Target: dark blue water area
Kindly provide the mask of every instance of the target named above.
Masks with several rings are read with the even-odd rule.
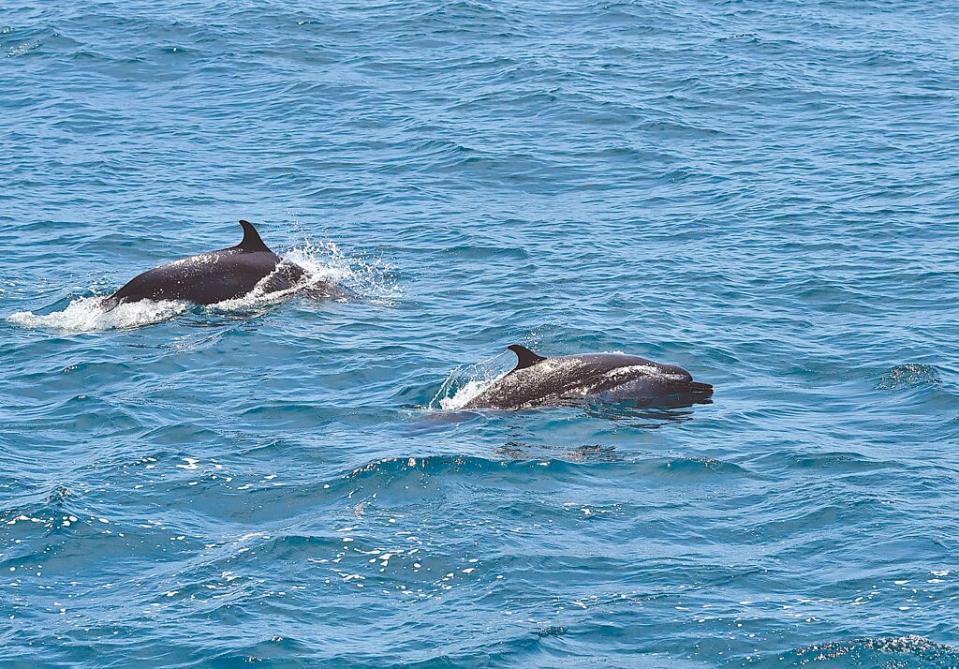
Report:
[[[592,2],[21,2],[0,8],[0,665],[63,667],[314,667],[957,667],[959,656],[959,5],[944,1]],[[713,403],[667,409],[588,403],[521,411],[462,411],[463,399],[513,365],[512,342],[549,356],[615,350],[680,365],[716,387]],[[148,267],[240,241],[239,218],[255,221],[268,245],[349,291],[345,299],[248,300],[212,308],[138,302],[104,314],[96,302]]]

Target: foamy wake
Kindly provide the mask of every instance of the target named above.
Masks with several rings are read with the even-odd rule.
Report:
[[[509,372],[502,369],[506,363],[509,354],[499,354],[475,364],[459,367],[452,371],[429,404],[429,410],[457,411],[479,395],[495,381]]]
[[[114,329],[134,328],[159,322],[173,317],[188,309],[188,303],[173,301],[163,301],[157,302],[146,300],[134,303],[125,303],[108,312],[102,305],[103,296],[75,298],[64,310],[44,315],[39,315],[28,311],[14,313],[7,318],[9,322],[28,327],[49,328],[72,332],[87,332]]]
[[[289,299],[295,293],[342,300],[349,296],[383,304],[391,304],[400,295],[397,287],[390,277],[390,267],[378,260],[367,260],[345,256],[333,242],[317,244],[308,241],[283,254],[283,260],[300,266],[305,272],[302,280],[288,290],[268,292],[264,290],[270,277],[266,277],[248,294],[240,298],[225,301],[206,307],[211,312],[242,311],[264,307]],[[28,311],[11,314],[7,321],[21,326],[55,329],[70,332],[87,332],[140,327],[172,318],[191,308],[190,303],[175,301],[155,301],[145,300],[133,303],[123,303],[108,311],[102,306],[103,296],[77,297],[63,310],[43,315]]]

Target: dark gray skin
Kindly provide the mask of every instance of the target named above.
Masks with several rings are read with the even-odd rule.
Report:
[[[247,221],[239,220],[245,236],[236,246],[182,259],[145,272],[135,277],[103,302],[104,307],[111,309],[122,303],[144,300],[175,300],[207,305],[241,297],[249,293],[260,281],[269,276],[269,280],[264,286],[264,294],[289,289],[304,277],[304,270],[295,264],[285,262],[265,245],[253,225]]]
[[[607,353],[575,355],[545,358],[520,345],[507,347],[518,356],[518,364],[511,372],[495,381],[479,395],[465,404],[464,409],[512,409],[565,404],[592,398],[609,401],[636,401],[641,404],[654,403],[657,399],[672,398],[673,406],[706,402],[714,390],[711,385],[694,381],[690,373],[678,366],[657,363],[637,356]]]

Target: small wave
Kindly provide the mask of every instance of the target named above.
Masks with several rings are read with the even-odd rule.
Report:
[[[697,456],[695,457],[679,457],[659,460],[659,467],[660,471],[684,474],[717,473],[746,474],[749,472],[738,464],[704,456]]]
[[[89,296],[75,299],[65,309],[42,315],[27,311],[11,314],[7,320],[14,324],[35,328],[47,328],[77,333],[117,329],[128,329],[156,323],[173,317],[187,310],[189,305],[185,302],[144,300],[133,303],[124,303],[111,310],[103,309],[103,296]]]
[[[426,474],[435,473],[463,468],[482,471],[501,466],[493,461],[469,456],[427,456],[423,457],[392,457],[375,460],[354,469],[350,474],[350,478],[356,479],[370,476],[389,475],[394,476],[414,472]]]
[[[33,524],[48,529],[65,528],[79,522],[79,511],[75,509],[68,498],[72,495],[64,485],[56,485],[53,489],[45,493],[35,493],[24,496],[15,507],[0,508],[0,525],[8,528],[22,524]]]
[[[517,460],[543,459],[543,457],[560,459],[577,464],[588,464],[600,462],[622,462],[623,458],[617,451],[615,447],[596,444],[588,444],[572,447],[556,447],[526,443],[517,441],[510,441],[503,446],[497,448],[495,452],[500,459]]]
[[[930,365],[910,363],[896,366],[884,372],[876,386],[876,390],[895,390],[926,385],[936,385],[942,382],[936,369]]]
[[[771,667],[799,667],[812,666],[825,668],[832,667],[868,667],[906,669],[914,667],[956,667],[959,663],[959,649],[935,642],[920,636],[901,636],[858,639],[852,641],[828,642],[816,644],[750,662],[750,666]]]
[[[516,444],[508,444],[499,452],[503,459],[489,459],[475,456],[453,455],[435,455],[419,457],[392,457],[375,460],[354,469],[347,477],[353,480],[378,477],[403,478],[410,474],[426,476],[467,473],[472,474],[491,474],[495,472],[538,472],[545,469],[554,472],[578,472],[584,467],[638,475],[662,478],[663,474],[695,475],[704,474],[721,474],[748,475],[749,471],[734,463],[703,457],[655,457],[625,460],[612,453],[589,446],[555,452],[544,452],[539,449],[518,449]]]
[[[410,476],[418,477],[445,477],[458,475],[477,476],[488,476],[498,473],[509,476],[517,474],[525,475],[547,470],[556,475],[576,472],[584,465],[604,469],[617,464],[606,461],[580,463],[551,457],[532,459],[490,459],[474,456],[452,455],[433,455],[420,457],[390,457],[372,461],[353,470],[348,477],[354,484],[365,480],[371,483],[376,492],[383,492],[383,486],[395,481],[408,482]]]

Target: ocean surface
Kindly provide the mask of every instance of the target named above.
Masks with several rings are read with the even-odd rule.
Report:
[[[947,0],[493,2],[489,0],[389,2],[7,2],[0,5],[0,659],[2,667],[597,667],[915,668],[959,666],[959,7]],[[717,388],[711,404],[659,410],[593,403],[542,410],[467,413],[457,407],[513,364],[512,342],[549,355],[616,350],[680,365]],[[251,219],[274,250],[348,291],[346,299],[244,299],[212,307],[143,302],[104,313],[96,303],[136,274],[165,262],[239,242],[238,218]]]

